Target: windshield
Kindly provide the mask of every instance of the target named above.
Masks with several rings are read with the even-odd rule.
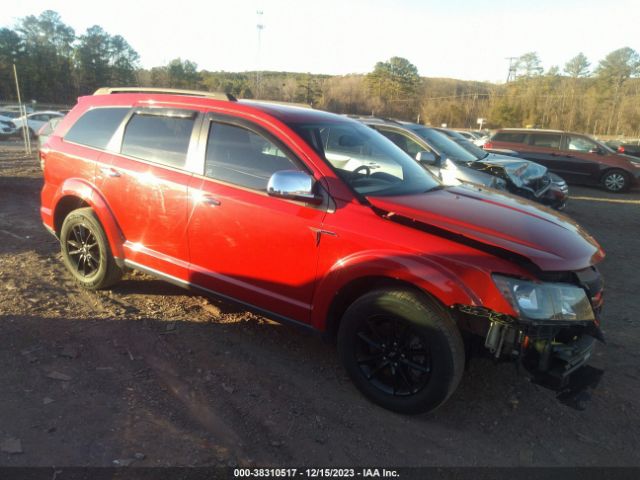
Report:
[[[437,150],[441,157],[445,157],[458,162],[472,162],[482,158],[474,155],[448,137],[444,134],[435,130],[424,127],[419,127],[411,129],[417,134],[424,139]]]
[[[344,122],[321,122],[310,124],[289,124],[313,149],[331,165],[341,178],[360,194],[367,196],[383,196],[406,195],[421,193],[440,187],[440,182],[389,140],[370,128],[357,122],[346,121]]]

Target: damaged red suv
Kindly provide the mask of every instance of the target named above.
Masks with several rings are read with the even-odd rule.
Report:
[[[537,378],[565,389],[573,376],[584,370],[599,332],[598,319],[602,301],[602,282],[595,265],[605,256],[597,242],[572,220],[518,198],[477,187],[446,187],[385,137],[352,119],[320,111],[274,104],[237,100],[231,96],[198,92],[125,89],[101,89],[91,96],[82,97],[58,127],[40,153],[44,172],[41,213],[45,226],[59,238],[64,262],[75,279],[87,289],[112,287],[127,269],[139,269],[174,283],[237,302],[275,320],[301,325],[337,338],[339,356],[355,385],[370,399],[388,409],[408,413],[432,410],[447,400],[461,381],[469,346],[478,341],[493,357],[515,359]]]

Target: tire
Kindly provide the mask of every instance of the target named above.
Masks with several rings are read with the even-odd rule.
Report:
[[[630,178],[628,173],[622,170],[618,169],[612,169],[606,171],[601,178],[601,184],[605,190],[614,193],[620,193],[624,192],[628,190],[630,186]]]
[[[464,346],[459,330],[447,311],[424,293],[405,290],[380,289],[362,296],[349,306],[342,318],[338,335],[338,350],[342,363],[355,385],[367,398],[386,409],[405,414],[413,414],[431,411],[443,404],[456,389],[461,379],[465,363]]]
[[[122,269],[118,267],[111,252],[107,238],[96,215],[91,208],[83,208],[73,211],[64,219],[60,235],[61,250],[64,263],[78,283],[85,288],[92,290],[103,289],[111,286],[119,281],[123,273]]]

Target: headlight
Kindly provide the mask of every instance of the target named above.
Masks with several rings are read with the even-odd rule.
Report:
[[[520,315],[522,320],[592,321],[595,319],[592,307],[584,289],[565,283],[537,283],[499,275],[493,275],[494,282],[502,294]]]

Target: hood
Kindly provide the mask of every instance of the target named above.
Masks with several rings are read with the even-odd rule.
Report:
[[[525,186],[534,181],[545,177],[548,173],[547,168],[537,163],[519,158],[496,154],[489,154],[488,156],[473,163],[498,167],[502,168],[506,174],[516,186],[521,187]]]
[[[585,230],[572,220],[543,207],[539,207],[521,198],[475,187],[461,185],[436,190],[422,194],[391,197],[369,197],[370,204],[386,213],[392,220],[397,216],[417,222],[416,228],[422,226],[434,228],[445,236],[449,233],[459,237],[460,241],[468,240],[504,250],[525,257],[543,271],[572,271],[586,268],[604,259],[604,253],[599,245]]]

